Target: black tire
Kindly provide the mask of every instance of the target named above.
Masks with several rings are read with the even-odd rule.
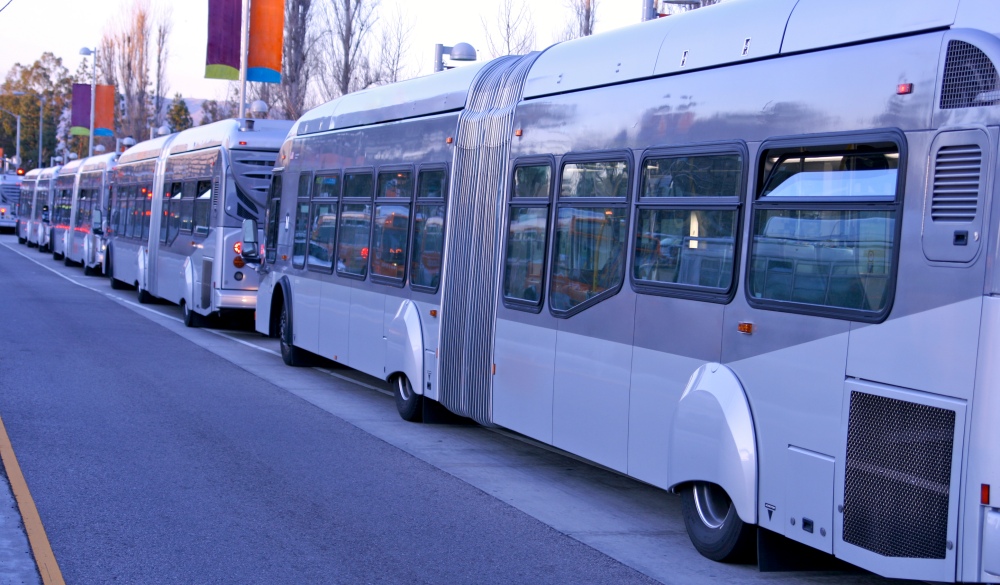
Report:
[[[278,334],[282,359],[286,365],[296,367],[304,367],[310,365],[306,351],[293,345],[292,341],[293,337],[292,324],[289,319],[287,307],[282,302],[281,309],[281,313],[279,319]]]
[[[682,509],[686,529],[692,543],[699,553],[714,561],[733,563],[754,562],[757,526],[744,523],[739,517],[731,500],[722,488],[717,485],[703,482],[698,482],[686,487],[682,492]]]
[[[186,327],[196,328],[204,325],[204,317],[192,310],[191,310],[186,301],[182,300],[181,303],[181,307],[183,315],[183,320]]]
[[[84,265],[83,270],[85,276],[100,276],[100,266],[90,266]]]
[[[398,375],[395,380],[395,392],[394,392],[397,409],[402,419],[411,422],[420,422],[422,419],[423,396],[415,393],[407,377],[403,375]]]
[[[137,287],[137,296],[139,304],[150,304],[155,301],[155,297],[148,292],[140,286]]]
[[[18,239],[18,243],[22,245],[26,244],[27,243],[27,239],[19,236]]]
[[[74,267],[78,265],[79,264],[68,257],[64,255],[63,260],[64,265],[70,267]]]

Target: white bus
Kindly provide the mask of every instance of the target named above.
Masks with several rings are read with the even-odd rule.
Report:
[[[36,177],[34,194],[29,209],[29,214],[21,218],[21,222],[26,222],[26,238],[28,247],[37,247],[40,252],[51,253],[51,246],[50,239],[51,235],[50,224],[54,193],[54,183],[59,172],[60,166],[40,169]]]
[[[403,418],[417,419],[430,400],[485,424],[500,425],[682,496],[687,533],[701,554],[722,561],[758,557],[767,566],[817,550],[888,577],[1000,584],[1000,373],[994,351],[1000,330],[1000,156],[1000,10],[989,0],[845,0],[734,1],[620,30],[339,98],[302,116],[282,147],[267,209],[256,329],[279,337],[285,362],[299,366],[309,351],[395,383]],[[244,228],[248,258],[258,251],[252,222]]]
[[[114,192],[111,205],[110,271],[113,285],[125,284],[137,287],[140,302],[162,299],[181,305],[187,326],[202,324],[206,317],[228,311],[253,311],[256,302],[257,274],[245,267],[239,252],[241,221],[260,217],[278,148],[293,123],[289,121],[245,120],[243,128],[238,120],[225,120],[139,144],[122,154],[115,171]]]
[[[27,220],[31,215],[38,175],[41,173],[41,169],[34,169],[27,172],[22,179],[21,190],[19,200],[17,206],[17,218],[15,228],[15,232],[19,243],[26,245],[29,225]]]
[[[119,156],[116,152],[88,158],[83,161],[79,174],[78,189],[73,193],[71,227],[67,232],[65,247],[65,263],[82,266],[86,275],[98,275],[102,273],[104,253],[103,233],[106,228],[107,212],[109,205],[112,175]]]
[[[50,217],[50,226],[49,247],[55,260],[64,260],[66,255],[68,236],[71,231],[71,226],[74,198],[79,188],[78,184],[79,174],[85,159],[75,159],[60,168],[53,183],[52,207]]]
[[[22,185],[22,175],[17,170],[13,169],[0,168],[0,229],[8,229],[16,232],[16,227],[18,223],[18,217],[17,213]],[[0,161],[0,165],[5,165],[5,162]]]

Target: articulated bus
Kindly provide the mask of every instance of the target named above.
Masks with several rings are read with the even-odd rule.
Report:
[[[1000,188],[996,180],[1000,131],[1000,11],[988,0],[847,0],[832,10],[825,0],[733,1],[512,57],[344,96],[304,115],[287,136],[275,170],[260,249],[253,221],[244,225],[244,255],[261,265],[256,329],[279,338],[285,363],[302,364],[309,351],[394,383],[402,417],[416,420],[431,401],[485,424],[499,425],[682,496],[685,525],[696,549],[716,561],[749,558],[756,548],[771,565],[812,548],[891,578],[1000,583],[1000,276]]]
[[[86,275],[98,275],[102,273],[104,258],[103,234],[106,228],[107,210],[109,205],[112,175],[119,156],[116,152],[85,158],[80,168],[77,189],[73,194],[71,216],[69,223],[70,229],[66,230],[65,263],[82,266]]]
[[[22,215],[21,221],[26,222],[26,239],[28,247],[37,247],[40,252],[51,252],[51,243],[50,218],[55,188],[54,187],[55,180],[61,167],[57,166],[41,169],[36,176],[34,193],[26,215]]]
[[[61,167],[54,181],[54,187],[50,217],[50,227],[49,246],[53,256],[57,260],[64,260],[67,248],[68,234],[71,230],[71,223],[74,197],[78,190],[79,173],[83,165],[85,159],[76,159]]]
[[[27,219],[31,214],[38,175],[41,173],[41,169],[34,169],[27,172],[22,179],[20,197],[17,206],[17,218],[15,227],[15,231],[19,244],[28,244],[27,238],[29,225]]]
[[[137,287],[140,302],[162,299],[181,305],[187,326],[201,325],[206,317],[226,311],[253,311],[256,302],[257,274],[246,267],[240,253],[240,222],[261,217],[278,148],[293,122],[266,120],[225,120],[139,144],[122,154],[116,167],[110,219],[109,270],[113,286],[129,285]]]

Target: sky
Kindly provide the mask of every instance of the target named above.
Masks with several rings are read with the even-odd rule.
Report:
[[[97,46],[104,30],[131,0],[13,0],[0,14],[0,78],[5,77],[14,63],[31,64],[46,50],[61,58],[71,74],[86,57],[79,55],[80,48]],[[459,42],[468,42],[478,50],[481,58],[489,58],[483,21],[496,22],[497,3],[478,0],[380,0],[386,13],[397,8],[403,11],[412,26],[406,67],[411,76],[425,75],[432,72],[435,43],[453,45]],[[208,0],[152,0],[154,4],[171,7],[173,27],[168,46],[168,97],[177,92],[188,98],[219,99],[224,97],[227,87],[226,81],[204,79]],[[562,0],[523,0],[531,12],[536,35],[536,48],[541,49],[553,43],[568,21],[569,13]],[[596,33],[638,23],[641,11],[641,0],[598,0]],[[316,5],[329,0],[313,0]]]

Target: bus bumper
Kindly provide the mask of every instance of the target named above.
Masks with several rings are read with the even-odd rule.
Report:
[[[252,310],[256,308],[257,290],[223,290],[215,289],[215,295],[214,304],[217,309],[243,309]]]

